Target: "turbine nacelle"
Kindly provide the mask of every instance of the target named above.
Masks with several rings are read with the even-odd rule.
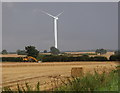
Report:
[[[54,17],[54,19],[58,20],[58,17]]]
[[[55,19],[58,20],[58,18],[63,12],[60,13],[56,16],[54,16],[44,11],[40,11],[42,12]]]

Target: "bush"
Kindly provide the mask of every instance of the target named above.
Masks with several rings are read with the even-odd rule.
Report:
[[[111,61],[120,61],[120,54],[116,55],[111,55],[109,59]]]
[[[43,53],[47,53],[47,50],[44,50]]]
[[[65,91],[65,93],[68,91],[71,91],[69,92],[71,93],[71,92],[74,93],[75,90],[75,93],[98,93],[95,91],[101,91],[99,92],[103,93],[101,92],[106,93],[106,91],[118,91],[118,85],[119,87],[118,82],[119,84],[118,79],[119,79],[118,72],[114,71],[111,72],[107,74],[106,73],[98,74],[96,71],[95,74],[91,74],[89,73],[82,77],[79,77],[71,79],[68,78],[66,82],[63,82],[63,85],[55,89],[55,91]]]
[[[120,54],[120,50],[118,50],[114,52],[115,55],[119,55]]]
[[[55,61],[59,62],[63,62],[68,61],[68,57],[62,56],[49,55],[47,55],[43,57],[42,60],[44,62],[55,62]]]
[[[26,51],[24,50],[18,50],[16,51],[18,55],[27,55]]]
[[[8,62],[22,62],[24,60],[22,58],[18,57],[3,57],[1,58],[4,63],[5,61]]]
[[[89,58],[92,60],[90,61],[107,61],[109,60],[105,57],[101,56],[97,56]]]
[[[101,54],[99,55],[103,54],[106,54],[107,52],[107,50],[106,50],[102,48],[103,49],[98,49],[94,52],[96,52],[96,54]]]
[[[58,49],[54,47],[50,47],[50,50],[51,54],[57,55],[61,53],[60,52],[59,49]]]
[[[7,50],[3,49],[5,50],[2,50],[2,53],[3,55],[8,54]]]
[[[85,55],[77,57],[71,57],[60,55],[47,55],[42,57],[42,62],[65,62],[78,61],[107,61],[107,59],[108,58],[99,56],[95,57],[90,57],[87,55]]]

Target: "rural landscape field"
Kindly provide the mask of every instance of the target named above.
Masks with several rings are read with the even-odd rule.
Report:
[[[78,62],[77,61],[75,62],[45,62],[39,63],[33,62],[35,63],[27,62],[3,62],[1,66],[2,66],[2,84],[0,84],[4,87],[9,87],[13,89],[13,90],[17,90],[17,84],[19,84],[23,86],[25,86],[26,81],[27,82],[32,86],[34,87],[37,82],[40,82],[40,87],[41,91],[49,90],[53,89],[57,86],[57,87],[61,85],[59,84],[62,84],[61,80],[66,80],[66,78],[71,78],[72,74],[71,72],[72,68],[82,68],[83,70],[82,74],[83,72],[84,74],[88,73],[92,73],[93,74],[95,70],[98,70],[98,73],[107,72],[107,73],[111,71],[116,69],[116,67],[120,64],[117,62],[113,61],[99,62],[101,61],[95,62],[85,61],[87,62],[82,61]],[[9,57],[21,57],[21,56],[13,54],[9,55],[8,56]],[[80,71],[76,71],[72,73],[80,74]],[[112,54],[114,53],[109,53],[105,56],[111,56],[108,54]],[[5,57],[5,55],[3,55],[4,57]],[[85,53],[84,51],[83,53]],[[74,54],[76,54],[75,52]],[[6,54],[6,58],[7,56]],[[56,84],[57,81],[57,85]]]
[[[83,67],[84,71],[87,72],[93,72],[95,68],[99,67],[98,68],[98,70],[101,72],[105,70],[109,72],[110,71],[115,69],[115,66],[117,66],[116,62],[91,62],[93,63],[87,62],[79,62],[63,63],[58,63],[54,62],[56,63],[3,63],[2,66],[2,72],[3,84],[2,82],[3,87],[8,86],[12,87],[16,87],[16,83],[23,84],[24,86],[25,82],[29,82],[30,84],[33,83],[31,84],[36,84],[36,82],[40,81],[41,86],[41,90],[50,89],[52,87],[51,84],[54,83],[54,79],[59,78],[57,77],[61,78],[70,77],[71,75],[71,69],[74,67]]]
[[[0,90],[4,93],[16,93],[47,92],[54,93],[63,92],[63,93],[70,92],[78,93],[85,92],[89,93],[96,92],[113,92],[118,93],[120,85],[120,62],[120,50],[118,46],[118,2],[2,2],[2,33],[1,38],[2,44],[0,47],[0,75],[1,73],[0,82]]]

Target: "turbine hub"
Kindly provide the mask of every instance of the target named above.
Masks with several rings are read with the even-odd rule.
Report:
[[[58,20],[58,17],[55,17],[56,20]]]

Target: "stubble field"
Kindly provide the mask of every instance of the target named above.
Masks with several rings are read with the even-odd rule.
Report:
[[[24,82],[29,82],[29,84],[33,85],[39,81],[41,86],[41,90],[44,90],[49,89],[52,83],[52,81],[54,81],[56,77],[63,78],[72,76],[71,75],[71,69],[74,67],[82,67],[84,69],[84,73],[91,72],[93,72],[95,68],[98,68],[99,72],[100,71],[104,70],[109,71],[116,68],[114,67],[118,65],[118,63],[116,62],[60,62],[44,63],[16,63],[8,62],[10,63],[4,62],[6,63],[2,63],[1,68],[2,66],[2,84],[0,84],[4,87],[9,86],[15,88],[17,83],[23,85],[26,83]]]
[[[104,70],[108,72],[114,69],[118,64],[118,62],[112,62],[108,61],[110,62],[56,62],[38,63],[32,63],[26,62],[28,63],[22,62],[3,62],[0,66],[1,69],[2,67],[2,84],[1,82],[0,86],[4,87],[8,87],[8,86],[14,89],[16,89],[16,85],[19,84],[23,86],[25,85],[25,82],[27,82],[32,85],[35,85],[39,80],[40,84],[41,90],[46,90],[51,88],[51,85],[53,88],[53,82],[57,79],[55,78],[63,79],[69,77],[71,77],[71,69],[75,67],[82,67],[84,72],[85,73],[89,73],[87,72],[93,73],[96,68],[99,72],[105,71]],[[68,54],[76,55],[89,53],[93,54],[96,52],[65,52]],[[23,57],[22,55],[10,54],[6,55],[0,55],[2,57]],[[107,54],[101,56],[104,56],[108,58],[115,53],[112,52],[108,52]],[[98,56],[96,55],[88,55],[91,56]]]

